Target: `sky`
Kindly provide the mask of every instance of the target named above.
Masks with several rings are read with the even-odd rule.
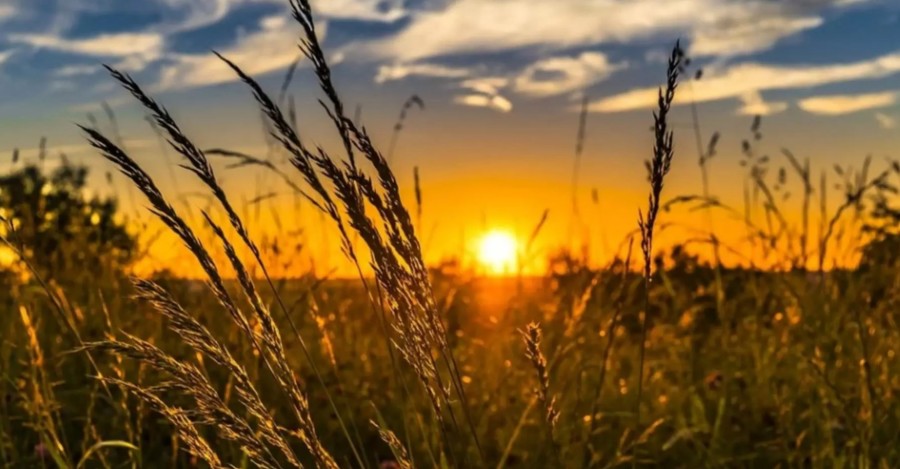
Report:
[[[592,255],[603,260],[635,226],[637,209],[647,202],[643,160],[650,156],[652,114],[658,86],[665,76],[665,58],[678,38],[692,60],[690,78],[701,68],[703,77],[683,83],[673,117],[676,133],[676,162],[666,189],[670,195],[699,193],[698,147],[689,103],[695,102],[702,143],[715,132],[722,134],[716,158],[710,162],[712,194],[739,204],[747,169],[740,166],[742,140],[747,138],[754,115],[763,116],[758,151],[777,158],[783,146],[809,161],[816,172],[838,166],[858,166],[867,154],[880,165],[900,144],[900,1],[882,0],[318,0],[313,7],[339,90],[383,149],[387,149],[401,105],[412,93],[422,98],[426,107],[411,109],[391,159],[406,194],[411,194],[413,167],[419,167],[424,197],[421,235],[431,261],[469,250],[483,232],[503,228],[525,238],[546,209],[550,214],[536,256],[579,239],[590,240]],[[144,205],[120,177],[109,187],[102,175],[112,169],[87,147],[74,124],[96,119],[106,129],[120,134],[133,154],[173,193],[190,194],[199,190],[187,173],[170,168],[176,157],[160,147],[141,110],[112,82],[101,63],[129,73],[170,110],[201,148],[219,147],[265,155],[266,138],[249,92],[211,51],[223,53],[275,93],[298,54],[299,27],[290,19],[286,0],[0,0],[0,152],[11,154],[18,147],[26,162],[36,157],[39,139],[46,136],[49,155],[60,155],[94,168],[94,191],[116,192],[133,211]],[[326,264],[339,255],[327,231],[317,229],[314,215],[297,215],[295,202],[271,175],[230,170],[217,163],[228,190],[244,201],[272,192],[271,208],[257,213],[260,237],[277,231],[274,217],[292,221],[304,234],[311,262]],[[334,133],[323,119],[314,78],[302,60],[290,89],[304,133],[324,145],[334,144]],[[588,112],[583,155],[576,169],[574,153],[581,103],[586,99]],[[115,125],[108,121],[102,102],[117,116]],[[689,225],[691,214],[671,215]],[[13,169],[0,159],[0,172]],[[573,196],[581,217],[573,216]]]

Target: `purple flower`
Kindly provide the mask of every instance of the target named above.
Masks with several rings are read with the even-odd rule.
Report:
[[[37,443],[34,448],[34,452],[35,456],[39,457],[42,461],[48,456],[48,451],[46,447],[43,443]]]

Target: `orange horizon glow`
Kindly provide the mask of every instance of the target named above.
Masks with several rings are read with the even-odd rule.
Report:
[[[432,266],[451,260],[467,272],[494,277],[514,275],[546,275],[549,271],[549,260],[565,252],[595,268],[603,268],[615,259],[625,260],[630,236],[632,240],[631,267],[637,269],[642,261],[639,236],[627,217],[612,217],[609,223],[604,219],[596,220],[581,236],[574,237],[567,228],[569,218],[563,215],[549,223],[524,258],[524,240],[534,220],[522,220],[514,229],[502,222],[473,229],[479,223],[468,220],[459,220],[467,230],[440,229],[443,218],[433,223],[423,222],[423,233],[419,233],[426,264]],[[274,277],[292,278],[311,273],[317,277],[353,278],[357,276],[356,268],[341,251],[333,227],[316,222],[290,221],[282,220],[280,226],[264,218],[246,223],[260,248],[267,268]],[[719,258],[725,267],[749,267],[777,271],[791,268],[784,260],[787,247],[781,243],[774,248],[758,242],[750,243],[745,239],[747,232],[741,221],[719,214],[715,218],[715,232],[720,244]],[[204,274],[193,257],[176,237],[155,221],[150,221],[142,237],[156,240],[132,268],[134,275],[145,276],[166,269],[178,277],[203,278]],[[655,235],[654,256],[668,253],[676,245],[681,245],[704,262],[715,262],[708,232],[703,230],[704,216],[694,211],[662,212],[660,228]],[[855,266],[859,259],[859,248],[865,244],[865,238],[831,239],[824,269]],[[221,268],[223,277],[231,277],[232,273],[217,241],[207,235],[205,226],[192,224]],[[251,273],[260,274],[252,257],[236,236],[232,241]],[[818,263],[816,234],[813,230],[809,243],[807,268],[815,270]],[[365,276],[371,275],[367,251],[361,240],[356,247]],[[844,222],[848,233],[856,232],[854,220]],[[226,227],[227,220],[216,221]]]

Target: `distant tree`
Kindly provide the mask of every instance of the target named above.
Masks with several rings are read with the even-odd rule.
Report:
[[[900,234],[888,233],[884,233],[866,245],[862,250],[862,256],[860,266],[864,269],[873,269],[877,267],[894,267],[900,258]]]
[[[55,279],[72,278],[74,273],[96,276],[111,271],[119,272],[133,260],[136,252],[136,240],[127,230],[123,220],[117,214],[117,201],[113,198],[90,197],[86,192],[87,168],[65,164],[46,175],[38,167],[29,166],[0,178],[0,233],[17,247],[41,274]]]

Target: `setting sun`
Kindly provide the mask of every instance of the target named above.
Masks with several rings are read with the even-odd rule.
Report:
[[[479,263],[490,273],[497,274],[511,273],[515,268],[517,263],[517,258],[518,244],[516,239],[510,232],[499,230],[494,230],[487,233],[482,237],[479,246],[478,257]]]

